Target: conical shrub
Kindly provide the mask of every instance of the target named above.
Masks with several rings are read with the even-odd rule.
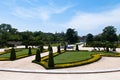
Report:
[[[41,60],[40,50],[39,49],[37,50],[36,51],[35,61],[40,62]]]
[[[54,52],[53,51],[53,50],[50,44],[48,47],[48,51]]]
[[[65,52],[67,49],[67,45],[65,43],[64,50]]]
[[[13,47],[11,50],[10,56],[10,60],[16,60],[16,56],[15,49]]]
[[[40,47],[40,51],[42,54],[43,50],[43,45],[41,45]]]
[[[57,47],[57,52],[60,53],[61,53],[60,46],[59,44]]]
[[[48,63],[48,67],[52,69],[54,68],[54,63],[53,52],[51,51],[49,51],[49,58]]]
[[[76,47],[76,51],[79,51],[79,48],[77,44]]]
[[[32,47],[29,47],[28,52],[28,56],[31,56],[32,55],[31,48]]]

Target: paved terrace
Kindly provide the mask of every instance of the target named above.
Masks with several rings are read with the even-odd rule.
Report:
[[[120,80],[120,75],[119,77],[120,71],[120,58],[108,57],[104,57],[100,60],[91,64],[77,67],[70,68],[58,69],[50,70],[46,70],[41,66],[30,62],[36,57],[34,56],[30,56],[32,57],[29,57],[21,59],[14,61],[0,61],[0,80],[69,80],[101,80]],[[94,48],[87,48],[80,46],[78,47],[81,49],[87,50],[91,50]],[[55,47],[53,47],[53,51],[56,52],[57,50],[57,48]],[[44,53],[43,52],[42,56],[48,55],[48,52]],[[117,49],[118,53],[120,50],[120,49]]]

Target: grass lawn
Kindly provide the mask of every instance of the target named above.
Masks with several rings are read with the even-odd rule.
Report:
[[[78,51],[74,51],[72,52],[66,52],[57,56],[54,57],[54,62],[55,64],[68,63],[79,61],[81,61],[92,58],[92,55],[90,54],[112,54],[114,53],[100,52],[84,52]]]
[[[28,56],[28,49],[20,49],[19,51],[19,48],[17,52],[16,50],[16,54],[17,58],[21,58],[27,56]],[[7,52],[7,53],[0,55],[0,58],[9,58],[10,56],[10,52]],[[36,49],[30,49],[32,50],[32,54],[35,54],[36,53]]]
[[[56,64],[63,63],[67,63],[79,61],[88,59],[92,57],[89,52],[66,52],[62,54],[55,57],[54,58],[54,63]]]

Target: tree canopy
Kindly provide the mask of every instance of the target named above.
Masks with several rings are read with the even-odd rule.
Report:
[[[73,30],[75,29],[68,28],[66,34],[66,41],[71,44],[76,43],[77,43],[79,39],[78,36],[77,31]]]
[[[96,47],[97,47],[99,51],[101,46],[102,48],[103,46],[104,50],[109,51],[110,48],[113,49],[114,52],[117,46],[117,42],[119,38],[119,36],[117,36],[116,31],[117,31],[115,27],[113,26],[108,26],[104,28],[102,33],[94,36],[92,34],[88,34],[87,37],[86,42],[87,46],[91,46],[95,48]]]

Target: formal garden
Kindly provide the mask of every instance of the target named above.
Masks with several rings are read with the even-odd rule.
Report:
[[[80,38],[75,30],[70,28],[68,29],[67,29],[66,33],[62,32],[53,34],[54,33],[45,33],[40,31],[36,32],[29,32],[31,31],[21,32],[17,31],[17,29],[12,28],[10,25],[6,24],[1,24],[0,27],[1,34],[0,35],[0,47],[2,48],[6,48],[12,47],[9,49],[5,49],[5,51],[4,52],[0,52],[0,61],[13,61],[18,59],[25,58],[30,56],[35,55],[35,56],[32,62],[41,65],[47,69],[54,69],[71,67],[80,66],[88,64],[95,62],[99,60],[103,57],[120,57],[120,53],[117,53],[116,50],[120,45],[120,35],[117,35],[116,32],[116,28],[113,27],[115,26],[108,26],[103,29],[103,32],[97,35],[93,35],[90,33],[85,36],[83,41],[85,41],[81,43],[83,44],[79,43],[80,41],[79,37]],[[79,49],[80,44],[81,45],[84,45],[83,47],[90,47],[94,49],[91,51]],[[24,48],[17,48],[16,49],[17,45],[23,45],[26,47]],[[56,47],[57,47],[57,52],[53,52],[53,46]],[[40,55],[44,53],[47,52],[48,54],[44,56],[42,56]],[[44,46],[48,46],[48,49],[44,49]],[[72,44],[74,46],[68,46]],[[77,43],[79,44],[76,44]]]

